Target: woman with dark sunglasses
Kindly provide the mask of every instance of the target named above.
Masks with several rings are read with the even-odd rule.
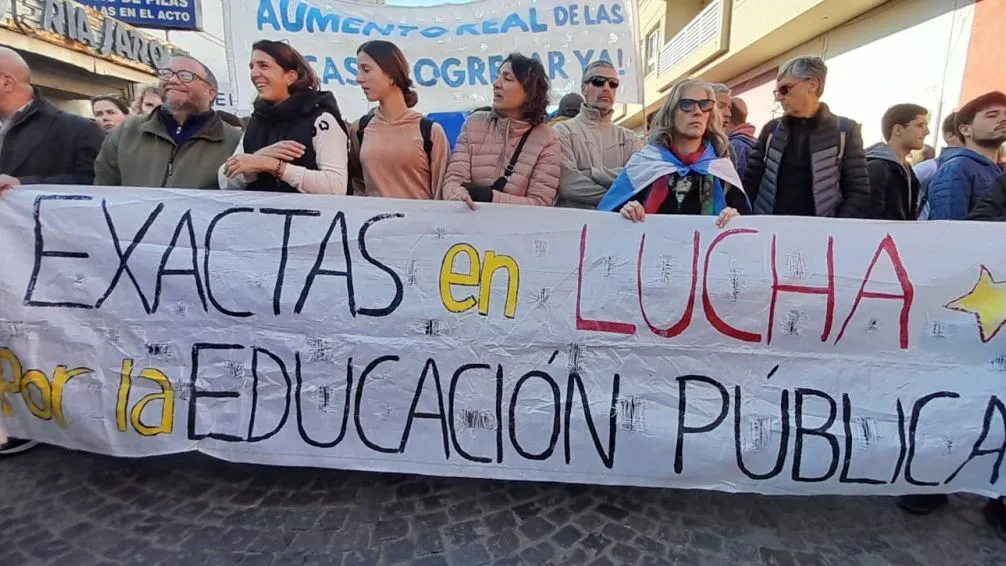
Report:
[[[285,42],[262,40],[253,44],[251,60],[249,64],[251,79],[258,93],[253,112],[234,155],[227,160],[219,171],[220,187],[226,189],[243,189],[274,192],[293,192],[346,195],[348,185],[348,131],[332,92],[320,91],[320,80],[302,55]]]
[[[739,214],[750,214],[750,205],[729,155],[729,143],[716,108],[715,93],[710,85],[696,79],[685,79],[672,87],[666,103],[653,119],[650,142],[630,159],[598,206],[598,210],[617,211],[632,222],[642,222],[647,214],[717,215],[717,226],[722,227]]]

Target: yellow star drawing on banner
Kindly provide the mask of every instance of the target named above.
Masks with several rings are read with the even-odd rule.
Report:
[[[972,290],[967,294],[945,305],[946,308],[975,315],[977,321],[981,339],[984,344],[991,341],[1006,323],[1006,281],[995,281],[987,267],[982,264],[979,279]]]

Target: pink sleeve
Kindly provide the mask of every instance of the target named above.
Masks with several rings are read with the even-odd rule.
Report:
[[[444,200],[457,200],[461,192],[467,192],[461,184],[471,182],[471,157],[468,142],[468,122],[466,122],[455,145],[454,151],[447,167],[439,197]]]
[[[558,194],[560,174],[561,150],[558,135],[551,127],[546,125],[548,129],[548,138],[532,170],[525,196],[514,195],[499,191],[494,191],[493,198],[494,203],[545,206],[554,206]]]

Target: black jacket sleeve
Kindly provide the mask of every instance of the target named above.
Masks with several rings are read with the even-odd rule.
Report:
[[[852,121],[849,126],[843,129],[848,132],[847,136],[844,156],[841,165],[841,179],[840,186],[843,199],[836,212],[836,217],[843,218],[871,218],[877,215],[871,211],[871,200],[870,181],[863,144],[860,125]]]
[[[759,191],[765,167],[764,162],[767,150],[768,138],[774,131],[778,122],[777,120],[771,120],[762,129],[756,144],[749,154],[747,165],[744,177],[742,180],[743,187],[748,196],[752,206],[756,199]]]
[[[884,160],[875,159],[867,161],[867,169],[869,178],[870,194],[871,195],[869,210],[874,214],[870,214],[870,218],[894,220],[898,218],[892,218],[887,209],[889,199],[887,193],[888,189],[892,186],[892,181],[890,173],[890,168]]]
[[[1006,222],[1006,174],[999,177],[992,191],[985,197],[978,202],[967,217],[968,220]]]
[[[103,130],[97,125],[88,120],[67,114],[62,116],[61,130],[68,140],[72,140],[72,147],[65,158],[68,162],[63,172],[50,175],[43,175],[23,176],[19,178],[20,184],[88,185],[92,185],[95,177],[94,168],[95,161],[105,137]]]
[[[752,207],[750,202],[744,191],[742,189],[726,186],[726,192],[725,197],[726,205],[737,210],[740,215],[750,215],[752,212]]]

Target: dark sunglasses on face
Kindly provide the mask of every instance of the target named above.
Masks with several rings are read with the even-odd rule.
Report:
[[[205,80],[194,72],[182,70],[177,72],[171,69],[165,69],[157,69],[157,76],[164,81],[168,81],[175,77],[177,77],[179,81],[186,84],[191,83],[196,80],[205,81]]]
[[[711,112],[715,104],[715,101],[710,99],[697,100],[693,99],[681,99],[678,103],[678,108],[682,111],[688,113],[692,112],[697,105],[699,110],[705,113]]]
[[[607,84],[613,89],[618,89],[620,83],[618,79],[607,78],[607,77],[596,76],[591,78],[585,81],[595,87],[602,88]]]
[[[778,96],[787,96],[795,87],[797,85],[805,81],[801,80],[794,83],[790,84],[783,85],[774,91],[774,94]]]

